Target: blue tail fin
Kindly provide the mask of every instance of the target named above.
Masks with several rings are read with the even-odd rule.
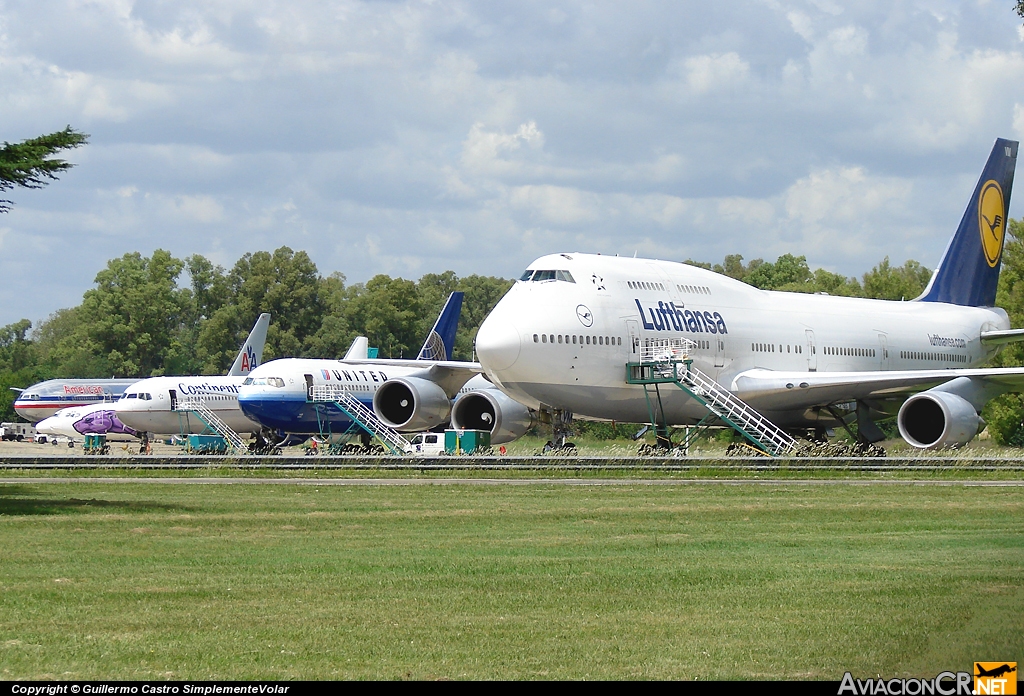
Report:
[[[462,308],[464,293],[460,292],[453,292],[446,303],[428,336],[417,358],[419,360],[438,360],[443,361],[450,360],[453,355],[455,336]]]
[[[948,303],[967,306],[994,306],[1018,146],[1018,142],[1002,139],[997,139],[958,229],[947,246],[938,269],[933,275],[924,293],[917,300]]]

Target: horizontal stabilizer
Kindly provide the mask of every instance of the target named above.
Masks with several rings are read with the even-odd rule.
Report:
[[[998,345],[1021,341],[1024,341],[1024,329],[1009,329],[1011,330],[991,331],[985,331],[981,332],[981,343],[985,345]]]

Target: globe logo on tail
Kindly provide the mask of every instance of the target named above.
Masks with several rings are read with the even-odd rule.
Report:
[[[990,267],[996,267],[1000,260],[1004,237],[1005,227],[1005,211],[1003,195],[1001,188],[995,180],[987,180],[982,187],[978,203],[979,224],[982,246],[986,261]]]
[[[442,338],[436,331],[432,330],[420,353],[419,359],[424,360],[433,360],[444,361],[448,360],[446,349]]]

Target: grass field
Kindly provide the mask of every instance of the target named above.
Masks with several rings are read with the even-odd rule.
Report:
[[[912,674],[933,676],[943,669],[969,669],[971,661],[1024,659],[1024,489],[941,486],[794,485],[609,486],[523,485],[378,486],[17,484],[0,486],[0,678],[134,679],[365,678],[839,678],[846,669],[860,676]]]

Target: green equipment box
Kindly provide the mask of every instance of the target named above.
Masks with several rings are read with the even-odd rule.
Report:
[[[451,429],[445,431],[445,452],[450,455],[459,454],[471,454],[483,452],[490,448],[490,432],[486,430],[455,430]]]
[[[226,452],[228,448],[228,444],[224,437],[217,435],[202,435],[188,434],[185,449],[187,453],[194,454],[221,454]]]
[[[84,436],[83,449],[84,454],[104,454],[108,451],[106,443],[106,434],[87,434]]]

